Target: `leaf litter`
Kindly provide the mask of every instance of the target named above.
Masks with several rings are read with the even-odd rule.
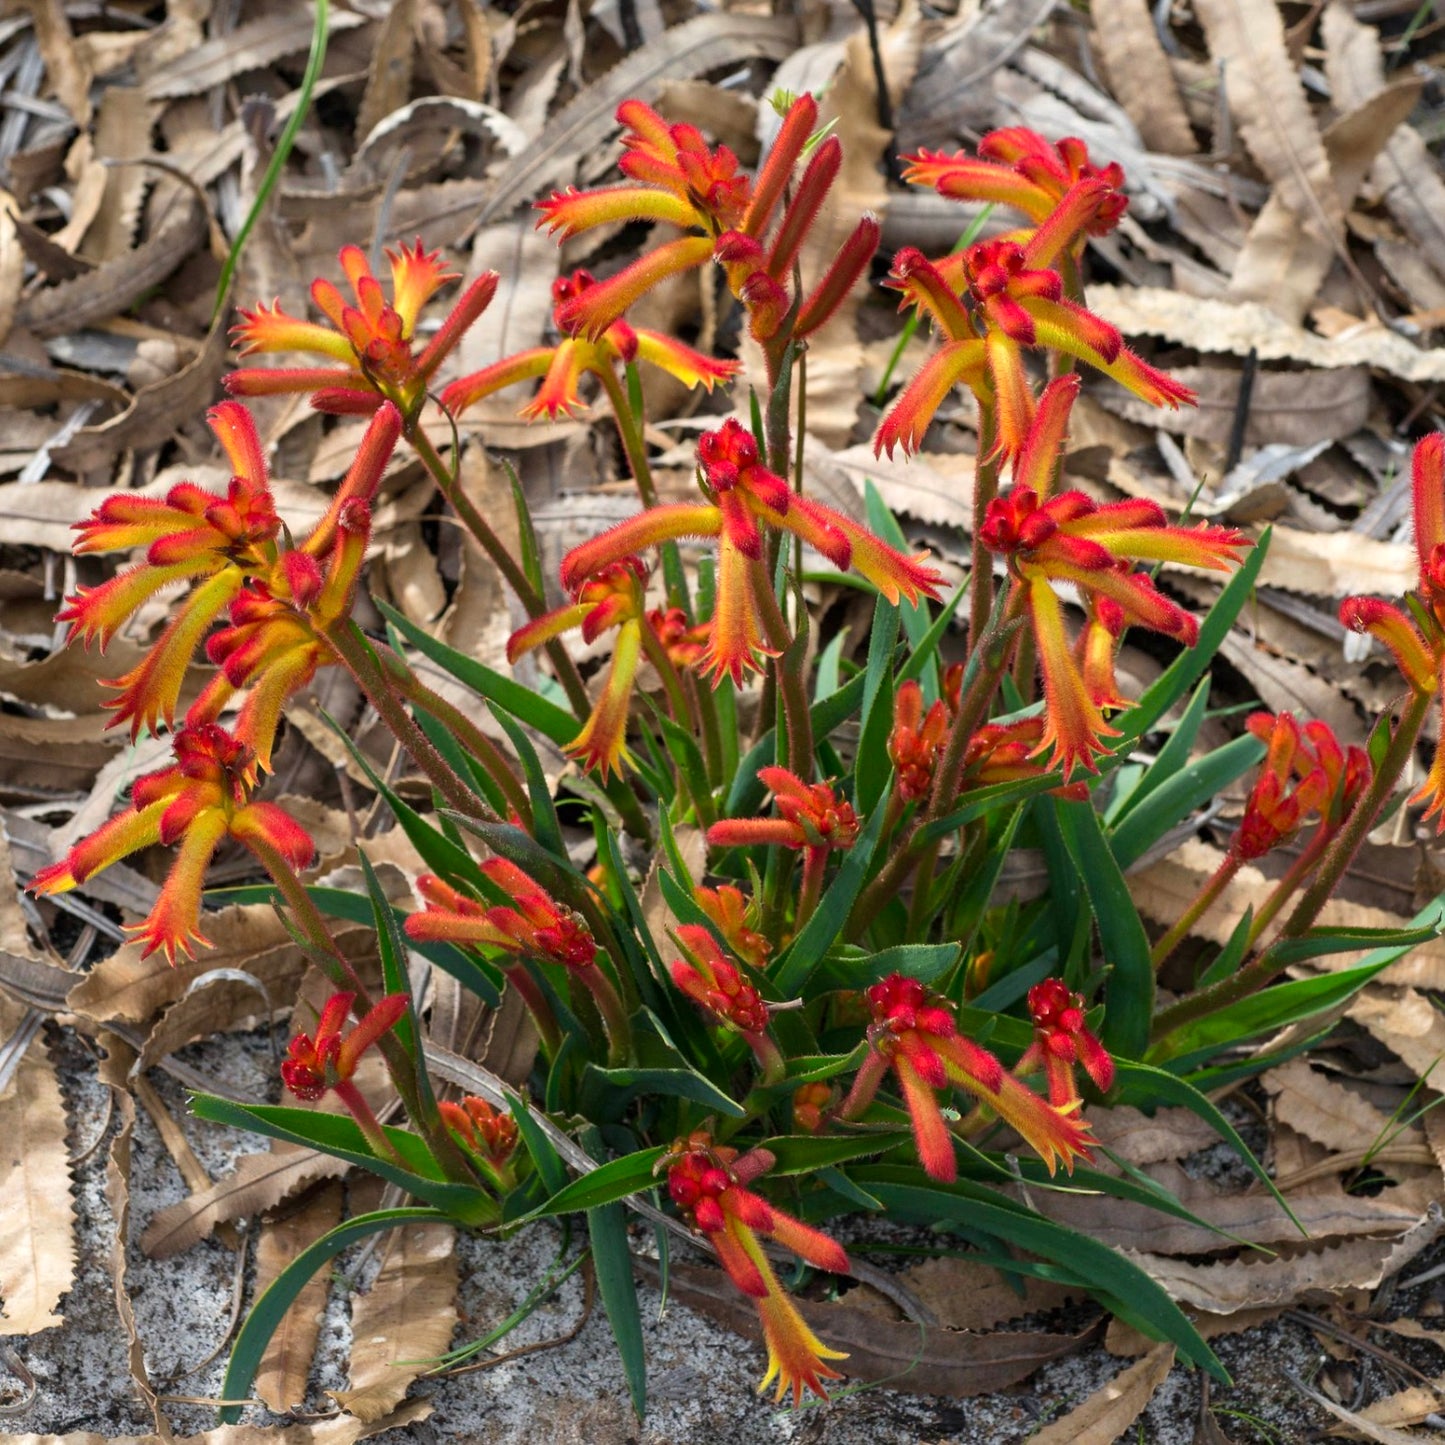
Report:
[[[735,3],[716,10],[417,2],[335,8],[317,106],[241,259],[233,294],[299,301],[300,278],[328,271],[341,241],[378,245],[425,234],[471,275],[495,265],[508,281],[459,357],[465,371],[544,339],[561,258],[518,208],[545,187],[603,175],[619,99],[668,97],[704,128],[755,146],[767,135],[766,80],[826,88],[856,164],[844,189],[879,213],[894,245],[960,221],[891,179],[892,156],[1022,120],[1122,160],[1138,187],[1132,223],[1094,257],[1091,305],[1133,339],[1166,347],[1205,405],[1167,420],[1201,489],[1196,510],[1279,521],[1263,582],[1323,617],[1347,591],[1397,592],[1409,571],[1409,538],[1379,526],[1410,425],[1435,414],[1445,370],[1445,186],[1439,162],[1438,28],[1410,28],[1407,5],[1282,6],[1203,0],[1167,15],[1139,0],[1095,0],[1090,18],[1040,0],[881,9],[878,63],[855,10],[814,0],[797,19]],[[200,420],[227,359],[224,319],[211,316],[224,247],[255,198],[277,128],[296,111],[311,16],[265,0],[238,14],[177,1],[87,13],[33,0],[0,27],[0,62],[20,103],[0,122],[0,648],[0,865],[23,879],[109,806],[143,762],[102,724],[93,658],[60,648],[48,611],[75,580],[68,535],[104,485],[153,495],[217,465]],[[204,1255],[228,1280],[255,1230],[262,1278],[364,1193],[330,1159],[283,1147],[229,1158],[182,1116],[173,1076],[203,1075],[231,1050],[269,1058],[265,996],[293,1001],[306,964],[266,905],[229,906],[207,918],[216,951],[170,972],[141,964],[115,925],[149,906],[151,875],[113,868],[59,915],[0,895],[5,1220],[0,1225],[0,1331],[27,1346],[57,1334],[89,1277],[77,1247],[95,1248],[70,1201],[96,1166],[116,1241],[106,1263],[125,1368],[143,1409],[114,1416],[125,1431],[197,1429],[205,1416],[162,1382],[147,1335],[169,1269]],[[1202,1140],[1194,1124],[1139,1117],[1106,1142],[1124,1166],[1175,1190],[1199,1223],[1152,1214],[1141,1262],[1197,1312],[1205,1333],[1321,1297],[1388,1315],[1394,1277],[1425,1262],[1441,1232],[1436,1072],[1445,1054],[1445,951],[1428,943],[1380,975],[1351,1006],[1342,1044],[1312,1061],[1281,1061],[1249,1098],[1307,1243],[1270,1198],[1197,1178]],[[276,1339],[257,1388],[275,1411],[334,1400],[344,1413],[316,1422],[206,1431],[206,1439],[343,1441],[423,1416],[452,1389],[402,1402],[420,1361],[497,1317],[438,1230],[366,1263],[369,1290],[351,1301],[319,1286]],[[960,1299],[977,1265],[941,1258],[902,1271],[892,1304],[867,1289],[809,1312],[861,1357],[859,1377],[930,1395],[992,1394],[1078,1349],[1093,1323],[1067,1322],[1076,1303],[1037,1279]],[[970,522],[972,421],[946,420],[911,468],[874,460],[865,443],[892,322],[874,300],[850,308],[816,339],[808,365],[819,404],[805,465],[837,505],[870,478],[905,525],[947,559]],[[398,466],[378,515],[372,589],[418,623],[496,666],[510,625],[502,592],[471,546],[435,526],[429,488]],[[498,412],[485,435],[521,476],[550,559],[583,505],[607,509],[619,464],[605,431],[583,423],[544,435]],[[1359,735],[1377,660],[1344,652],[1337,637],[1281,651],[1246,614],[1227,649],[1238,696],[1293,701]],[[329,867],[354,862],[357,839],[413,877],[419,863],[318,715],[287,733],[277,772],[335,823]],[[1405,830],[1369,851],[1369,870],[1325,917],[1350,926],[1396,926],[1440,888],[1435,843]],[[1124,401],[1103,397],[1105,468],[1080,455],[1070,480],[1100,495],[1147,495],[1177,513],[1184,503],[1163,442]],[[278,404],[262,414],[287,515],[315,518],[348,457],[346,434]],[[1143,1417],[1169,1375],[1169,1353],[1157,1347],[1054,1417],[1034,1439],[1110,1441]],[[1130,877],[1141,910],[1168,920],[1219,860],[1207,833]],[[1302,1384],[1307,1398],[1366,1438],[1392,1439],[1432,1410],[1419,1386],[1356,1409]],[[1033,1190],[1035,1205],[1141,1241],[1143,1206]],[[479,504],[505,504],[503,472],[472,439],[462,471]],[[727,1314],[705,1271],[677,1265],[671,1297]],[[105,1429],[104,1412],[62,1419],[52,1372],[26,1422]],[[83,1114],[75,1046],[46,1017],[103,1056]],[[159,1167],[156,1145],[170,1146],[170,1199],[136,1176],[136,1149]],[[679,294],[678,315],[713,333],[719,320],[708,297]],[[481,1029],[481,1057],[517,1077],[526,1062]],[[899,1317],[897,1297],[934,1302],[931,1325]],[[152,613],[105,660],[110,672],[158,620]],[[982,1414],[967,1439],[1019,1438]],[[1246,868],[1231,886],[1244,901],[1263,879]]]

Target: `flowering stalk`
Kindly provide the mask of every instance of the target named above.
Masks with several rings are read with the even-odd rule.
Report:
[[[331,996],[319,1016],[314,1037],[299,1032],[291,1041],[287,1059],[280,1065],[283,1081],[290,1091],[304,1101],[317,1101],[328,1091],[336,1093],[351,1114],[375,1156],[405,1169],[405,1162],[353,1080],[361,1054],[393,1028],[406,1011],[410,1001],[406,992],[390,995],[373,1004],[344,1038],[341,1032],[356,996],[344,991]]]
[[[1313,880],[1282,929],[1280,937],[1299,937],[1312,926],[1383,810],[1408,765],[1433,700],[1431,693],[1416,692],[1410,696],[1376,773],[1329,846]],[[1283,970],[1268,947],[1232,976],[1186,997],[1161,1012],[1154,1021],[1152,1036],[1156,1050],[1167,1043],[1168,1036],[1185,1024],[1214,1013],[1264,988]]]

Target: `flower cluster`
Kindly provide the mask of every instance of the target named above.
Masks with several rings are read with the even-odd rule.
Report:
[[[253,799],[254,757],[247,745],[214,723],[184,727],[174,738],[175,764],[136,779],[131,790],[131,805],[80,842],[61,860],[40,870],[28,886],[38,895],[52,895],[73,889],[101,870],[143,848],[157,844],[180,844],[173,866],[147,918],[128,929],[142,945],[142,958],[159,950],[172,965],[178,955],[192,956],[197,943],[205,944],[200,921],[204,875],[221,841],[231,837],[252,852],[270,874],[298,871],[310,864],[315,848],[305,830],[276,805]]]
[[[409,423],[415,420],[438,368],[489,304],[497,288],[499,274],[488,271],[467,287],[429,341],[418,350],[416,330],[421,309],[443,286],[459,277],[445,268],[438,253],[426,253],[419,239],[413,248],[386,252],[392,283],[391,301],[359,246],[343,246],[338,260],[354,295],[353,305],[330,280],[317,279],[310,288],[313,302],[331,326],[289,317],[278,304],[240,311],[242,319],[233,332],[242,356],[279,352],[301,352],[325,358],[331,365],[305,368],[247,368],[227,375],[224,383],[230,395],[250,397],[292,393],[309,394],[317,410],[341,414],[370,414],[389,401]]]
[[[775,361],[778,341],[805,338],[825,323],[861,277],[877,246],[881,230],[875,217],[866,214],[854,227],[825,272],[806,297],[793,293],[793,266],[842,165],[842,149],[835,136],[816,144],[789,199],[783,200],[791,175],[806,151],[818,118],[817,102],[805,94],[791,104],[764,165],[755,179],[740,171],[736,157],[724,144],[711,149],[695,126],[668,123],[640,100],[624,101],[617,113],[625,153],[619,163],[628,183],[584,192],[569,188],[538,204],[543,226],[563,240],[599,226],[626,220],[654,221],[675,227],[687,234],[653,248],[617,274],[566,299],[556,312],[562,332],[598,341],[641,296],[666,279],[716,260],[724,270],[731,292],[746,308],[751,333]]]
[[[737,1150],[714,1144],[707,1132],[700,1131],[676,1142],[657,1167],[666,1171],[668,1194],[690,1224],[707,1238],[735,1287],[756,1301],[770,1360],[760,1391],[777,1379],[775,1399],[781,1402],[790,1391],[799,1405],[805,1388],[826,1399],[824,1380],[840,1378],[827,1362],[847,1357],[823,1345],[808,1327],[780,1283],[758,1237],[771,1238],[817,1268],[846,1275],[851,1269],[846,1253],[834,1240],[788,1215],[745,1187],[774,1162],[764,1149],[740,1157]]]
[[[937,1096],[957,1086],[978,1099],[986,1111],[1007,1123],[1038,1153],[1052,1173],[1060,1161],[1069,1170],[1075,1157],[1088,1158],[1093,1137],[1079,1116],[1077,1096],[1061,1104],[1039,1097],[1005,1069],[994,1055],[960,1034],[952,1008],[916,980],[895,973],[867,989],[866,996],[872,1022],[868,1030],[869,1053],[839,1113],[843,1119],[857,1119],[873,1100],[885,1076],[892,1070],[909,1112],[920,1162],[930,1177],[948,1183],[956,1178],[957,1166],[953,1140]]]
[[[844,514],[792,491],[785,480],[762,465],[756,440],[736,419],[729,419],[721,428],[703,433],[696,450],[705,502],[656,505],[575,548],[562,561],[562,582],[573,593],[607,568],[647,548],[686,538],[717,538],[717,593],[709,642],[699,664],[715,683],[727,676],[739,685],[747,669],[759,669],[759,655],[777,650],[766,643],[757,589],[772,586],[761,567],[768,535],[785,532],[810,545],[841,570],[855,569],[892,602],[938,596],[939,574],[924,565],[926,555],[911,558],[895,550]]]

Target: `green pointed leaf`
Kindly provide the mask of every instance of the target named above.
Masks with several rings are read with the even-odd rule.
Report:
[[[1105,838],[1093,803],[1056,800],[1056,813],[1061,834],[1082,879],[1098,931],[1102,953],[1111,969],[1105,984],[1107,1007],[1103,1040],[1111,1052],[1131,1059],[1142,1055],[1148,1043],[1153,1011],[1154,975],[1148,938],[1123,876]]]
[[[449,1222],[445,1212],[429,1208],[405,1207],[366,1214],[344,1222],[301,1251],[277,1276],[254,1302],[235,1338],[221,1392],[223,1400],[242,1400],[250,1394],[254,1379],[276,1329],[309,1280],[332,1259],[353,1244],[372,1235],[407,1225]],[[245,1406],[238,1404],[221,1407],[218,1418],[222,1425],[237,1424]]]

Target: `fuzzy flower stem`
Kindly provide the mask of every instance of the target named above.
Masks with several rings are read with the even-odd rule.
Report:
[[[675,666],[651,627],[645,624],[641,631],[643,650],[661,679],[674,720],[684,726],[691,724],[694,732],[699,731],[701,722],[697,710],[698,692],[694,689],[685,689]],[[705,793],[700,797],[693,797],[700,825],[705,828],[716,820],[716,809],[711,796]],[[712,756],[712,747],[706,731],[701,730],[705,765],[710,778],[715,766]]]
[[[1251,948],[1255,945],[1282,908],[1318,863],[1326,849],[1331,836],[1324,827],[1320,827],[1280,880],[1252,920],[1248,941]]]
[[[936,770],[933,791],[926,806],[929,819],[946,816],[960,790],[968,743],[987,715],[990,702],[1008,665],[1012,649],[1009,645],[1011,625],[1023,617],[1027,597],[1021,587],[1015,587],[1008,601],[998,637],[984,639],[974,650],[978,665],[974,678],[960,701],[959,709],[952,723],[947,743]],[[980,574],[975,571],[971,585],[978,586]]]
[[[1187,908],[1154,946],[1151,952],[1151,963],[1156,973],[1200,919],[1213,905],[1241,867],[1244,860],[1237,852],[1230,851]]]
[[[247,846],[264,866],[288,905],[296,927],[312,949],[314,957],[336,987],[356,995],[356,1005],[362,1016],[370,1011],[375,1001],[333,938],[322,914],[284,857],[270,842],[258,835],[247,839]],[[393,1083],[408,1114],[449,1179],[475,1184],[476,1175],[442,1123],[429,1088],[421,1088],[414,1063],[394,1031],[389,1029],[377,1040]]]
[[[546,601],[534,588],[520,566],[459,485],[453,474],[420,426],[413,424],[406,432],[407,438],[457,515],[515,592],[530,617],[540,617],[546,610]],[[591,712],[591,703],[575,664],[563,645],[555,639],[546,645],[547,654],[576,716],[584,720]]]
[[[974,510],[971,561],[969,649],[976,652],[987,628],[994,599],[992,554],[982,540],[985,534],[984,525],[989,506],[998,494],[997,421],[995,407],[979,402],[978,448],[974,487]]]
[[[649,509],[658,505],[658,496],[651,472],[640,418],[634,416],[629,400],[613,366],[609,364],[600,368],[597,373],[607,394],[623,449],[644,507]]]
[[[615,988],[597,963],[581,971],[580,977],[596,1004],[608,1037],[608,1061],[610,1066],[617,1067],[625,1064],[631,1055],[632,1045],[631,1027],[626,1010]]]
[[[348,619],[343,619],[326,631],[327,639],[390,731],[409,751],[418,765],[452,808],[466,816],[494,821],[491,811],[462,780],[436,750],[404,706],[356,625]]]
[[[531,804],[525,789],[499,748],[472,720],[425,684],[392,653],[382,653],[381,661],[406,698],[431,713],[451,730],[473,758],[487,771],[529,832],[532,826]]]
[[[1310,928],[1389,799],[1408,762],[1434,697],[1431,693],[1415,692],[1406,706],[1378,770],[1326,852],[1317,874],[1281,931],[1281,937],[1297,937]],[[1209,1015],[1265,987],[1282,970],[1271,950],[1265,949],[1230,978],[1185,997],[1156,1017],[1152,1035],[1157,1045],[1182,1025]]]
[[[341,1079],[331,1085],[332,1090],[343,1102],[375,1155],[405,1169],[406,1164],[380,1123],[361,1092],[350,1079]]]
[[[806,781],[813,776],[813,743],[811,717],[800,657],[790,661],[788,654],[793,640],[767,572],[760,561],[749,564],[754,592],[768,644],[778,652],[775,667],[785,720],[788,754],[785,765]]]
[[[794,924],[795,933],[800,932],[810,919],[821,896],[828,855],[827,847],[811,847],[804,850],[804,857],[801,883]]]
[[[658,497],[648,458],[642,417],[634,413],[628,394],[610,362],[597,371],[607,395],[624,453],[644,507],[650,509],[658,505]],[[687,599],[685,577],[677,544],[669,540],[660,547],[661,563],[669,604],[686,607]]]

